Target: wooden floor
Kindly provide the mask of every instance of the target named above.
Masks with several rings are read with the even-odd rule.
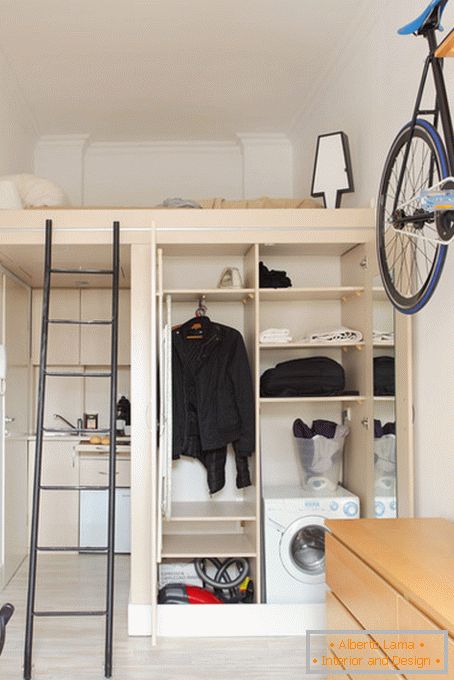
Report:
[[[314,679],[318,676],[305,674],[305,640],[300,638],[161,639],[157,647],[151,648],[150,638],[131,638],[127,636],[127,611],[129,572],[129,559],[120,555],[116,562],[116,597],[114,678],[125,680],[243,680],[301,680],[307,677]],[[103,680],[103,620],[39,619],[36,625],[34,653],[34,678],[52,680]],[[104,559],[99,556],[47,556],[40,557],[40,573],[38,608],[67,608],[102,607],[104,576]],[[0,603],[10,601],[16,606],[16,612],[8,627],[7,642],[0,660],[0,680],[19,680],[22,676],[22,665],[27,568],[24,564],[0,596]]]

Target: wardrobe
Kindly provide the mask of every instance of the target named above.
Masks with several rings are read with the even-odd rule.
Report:
[[[53,219],[56,243],[77,260],[81,246],[109,254],[112,221],[120,221],[122,254],[130,281],[131,357],[131,566],[128,626],[130,635],[149,635],[155,643],[161,635],[301,635],[307,626],[323,622],[323,605],[266,605],[263,600],[261,497],[264,486],[295,483],[297,476],[293,421],[324,418],[349,425],[350,434],[346,441],[342,477],[344,486],[360,497],[362,517],[375,516],[374,461],[374,417],[391,418],[394,407],[397,426],[397,499],[399,516],[413,515],[412,380],[411,319],[390,312],[376,274],[374,211],[366,209],[264,209],[204,210],[92,209],[44,210],[0,212],[0,251],[14,273],[23,274],[26,261],[41,262],[45,219]],[[236,329],[243,335],[253,380],[256,423],[256,449],[250,461],[252,486],[239,490],[235,486],[234,455],[228,453],[225,488],[211,497],[207,489],[205,468],[197,461],[185,458],[173,462],[166,456],[158,426],[160,408],[156,396],[162,387],[164,329],[192,318],[201,300],[210,319]],[[158,574],[160,562],[207,557],[248,557],[255,588],[253,605],[179,607],[158,604]],[[283,360],[322,355],[337,360],[345,369],[347,395],[329,397],[269,398],[260,396],[260,375]],[[396,397],[373,398],[373,358],[382,351],[396,358]],[[302,339],[313,331],[343,326],[361,331],[363,339],[353,345],[310,345]],[[290,288],[260,289],[259,262],[270,268],[287,271],[293,284]],[[286,345],[260,344],[260,332],[269,327],[289,327],[294,340]],[[242,288],[217,288],[221,273],[226,267],[240,270]],[[394,339],[374,342],[374,318],[378,314],[381,326],[394,322]]]

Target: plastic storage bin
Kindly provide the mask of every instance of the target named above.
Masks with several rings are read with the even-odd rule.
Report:
[[[339,485],[342,467],[343,451],[345,440],[350,430],[344,426],[337,426],[335,438],[328,438],[321,435],[316,435],[312,438],[296,438],[297,463],[302,487],[307,490],[325,492],[335,491]]]
[[[395,492],[397,470],[396,451],[396,438],[394,434],[388,434],[374,440],[374,458],[375,480],[375,487],[377,492]]]

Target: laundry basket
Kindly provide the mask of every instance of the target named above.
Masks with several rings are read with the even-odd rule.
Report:
[[[346,426],[338,425],[333,438],[316,435],[311,438],[304,438],[296,437],[296,449],[298,469],[302,487],[307,490],[326,492],[336,490],[340,481],[344,445],[345,439],[349,434],[349,430]]]
[[[388,434],[374,439],[374,457],[375,479],[375,487],[377,492],[391,492],[395,491],[397,470],[396,451],[396,438],[394,434]]]

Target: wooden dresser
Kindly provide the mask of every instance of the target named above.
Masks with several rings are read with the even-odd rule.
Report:
[[[444,678],[454,679],[454,523],[444,519],[366,519],[362,520],[328,520],[326,524],[330,531],[326,537],[326,570],[327,582],[332,592],[327,595],[327,628],[338,630],[395,630],[448,631],[448,673],[408,674],[408,678],[420,677],[429,680]],[[426,655],[440,648],[439,636],[426,636],[424,644]],[[382,658],[386,644],[378,633],[373,637],[380,647],[372,653]],[[375,675],[383,680],[405,678],[405,668],[399,665],[402,676],[394,673]],[[373,674],[336,675],[332,678],[374,678]],[[367,634],[355,639],[372,640]],[[396,636],[405,641],[404,632]]]

